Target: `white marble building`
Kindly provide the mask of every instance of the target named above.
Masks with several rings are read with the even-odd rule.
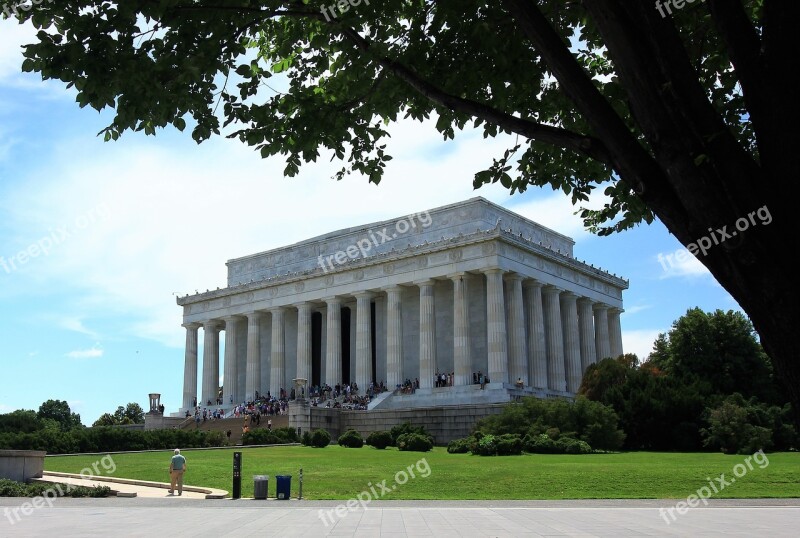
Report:
[[[601,358],[622,355],[620,316],[627,281],[573,258],[573,240],[481,198],[474,199],[394,219],[341,230],[291,245],[228,261],[228,287],[179,298],[186,335],[185,366],[182,410],[216,399],[221,373],[224,380],[223,403],[251,400],[256,392],[278,394],[280,388],[290,389],[293,378],[306,378],[310,384],[356,382],[364,390],[372,380],[393,387],[407,379],[419,379],[422,395],[472,386],[474,372],[488,373],[491,388],[509,392],[521,378],[526,391],[542,396],[575,393],[587,366]],[[454,372],[454,387],[432,389],[436,371]],[[203,329],[202,392],[197,394],[199,330]],[[224,372],[220,371],[220,333],[224,331]]]

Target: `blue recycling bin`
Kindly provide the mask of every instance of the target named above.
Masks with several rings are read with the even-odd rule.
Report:
[[[291,480],[291,475],[279,475],[275,477],[276,479],[276,498],[280,500],[290,500]]]

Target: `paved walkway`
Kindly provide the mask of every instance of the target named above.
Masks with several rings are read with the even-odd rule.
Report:
[[[108,486],[121,497],[135,497],[156,498],[173,497],[181,499],[220,499],[227,497],[228,491],[218,489],[184,485],[182,495],[169,494],[170,483],[166,483],[102,476],[89,476],[85,477],[77,474],[45,471],[44,476],[38,481],[90,487],[99,486]]]
[[[51,535],[60,537],[109,536],[189,536],[193,537],[252,536],[349,536],[361,538],[378,537],[538,537],[542,536],[609,537],[659,536],[796,537],[800,522],[800,500],[711,500],[708,507],[696,507],[667,524],[658,509],[673,507],[678,500],[537,501],[376,501],[363,508],[339,508],[340,518],[335,510],[344,503],[329,501],[283,501],[166,499],[113,497],[101,499],[54,499],[51,506],[43,502],[39,508],[28,504],[28,516],[21,513],[20,506],[31,499],[0,498],[0,536],[38,537]]]

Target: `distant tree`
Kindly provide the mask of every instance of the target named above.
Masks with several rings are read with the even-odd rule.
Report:
[[[92,425],[92,427],[109,426],[116,425],[117,423],[113,414],[105,413],[99,417]]]
[[[0,414],[0,433],[29,433],[43,428],[42,422],[35,411],[31,410],[17,410],[6,414]]]
[[[704,394],[730,395],[737,392],[748,398],[754,396],[762,401],[770,403],[783,403],[788,400],[783,397],[774,379],[771,363],[758,341],[752,324],[741,312],[717,310],[713,312],[705,312],[699,308],[693,308],[675,322],[667,335],[661,334],[654,345],[654,352],[647,358],[654,366],[688,385],[698,381]]]
[[[43,419],[51,419],[57,422],[62,430],[68,430],[82,426],[81,422],[80,415],[72,412],[67,402],[65,401],[51,399],[43,403],[40,407],[37,414],[38,418]]]
[[[113,414],[105,413],[92,425],[95,426],[125,425],[130,424],[144,424],[144,412],[141,406],[137,403],[131,402],[124,407],[119,405]]]

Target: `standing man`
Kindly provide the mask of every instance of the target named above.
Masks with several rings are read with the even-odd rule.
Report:
[[[171,459],[170,467],[169,467],[171,482],[171,488],[168,490],[169,494],[173,494],[177,484],[178,496],[182,495],[184,473],[186,469],[186,458],[180,453],[180,449],[174,449],[174,455]]]

